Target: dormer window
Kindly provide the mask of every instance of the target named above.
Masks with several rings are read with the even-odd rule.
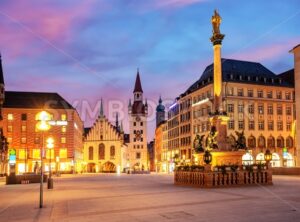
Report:
[[[230,74],[230,79],[233,80],[233,74]]]
[[[274,83],[274,79],[272,77],[271,82]]]
[[[247,78],[249,82],[251,79],[251,77],[249,76]]]
[[[242,80],[242,75],[239,75],[239,80]]]
[[[264,80],[265,84],[267,80],[265,77]]]
[[[279,84],[283,83],[282,82],[282,79],[279,79]]]
[[[257,76],[255,80],[258,82],[259,81],[259,77]]]

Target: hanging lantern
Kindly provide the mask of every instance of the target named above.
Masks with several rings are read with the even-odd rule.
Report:
[[[206,164],[210,164],[212,161],[212,153],[211,155],[210,151],[206,150],[203,157],[204,161]]]
[[[269,149],[267,149],[264,156],[265,160],[267,163],[271,161],[272,159],[272,154]]]

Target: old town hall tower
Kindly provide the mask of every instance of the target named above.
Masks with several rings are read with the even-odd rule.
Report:
[[[135,84],[133,93],[134,97],[133,103],[129,100],[128,110],[129,118],[130,142],[129,147],[129,159],[130,167],[136,170],[148,170],[147,144],[147,122],[148,110],[147,99],[144,104],[143,97],[143,92],[140,77],[139,71],[138,69]]]

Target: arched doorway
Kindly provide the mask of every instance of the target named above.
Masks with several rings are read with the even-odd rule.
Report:
[[[96,172],[95,163],[88,163],[87,166],[87,172],[90,173],[95,173]]]
[[[103,164],[102,172],[111,173],[115,173],[116,171],[116,166],[111,162],[107,162]]]
[[[257,153],[256,159],[256,163],[264,163],[265,161],[264,154],[263,153],[259,153],[258,155]]]
[[[272,155],[272,159],[271,163],[272,167],[280,167],[281,165],[280,161],[280,157],[277,153],[273,153]]]
[[[285,164],[283,164],[287,167],[293,167],[294,166],[294,162],[293,157],[290,153],[286,153],[284,156],[284,158]]]
[[[248,152],[242,156],[242,164],[245,165],[252,165],[253,163],[253,156]]]

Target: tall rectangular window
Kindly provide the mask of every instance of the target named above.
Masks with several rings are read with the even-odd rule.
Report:
[[[243,104],[239,104],[238,107],[238,112],[240,113],[244,113],[244,105]]]
[[[277,130],[282,131],[283,129],[283,122],[282,121],[278,121],[277,124]]]
[[[272,91],[268,91],[267,94],[267,98],[273,98],[273,94]]]
[[[273,129],[274,131],[274,122],[272,121],[268,121],[268,130],[272,131]]]
[[[258,129],[260,130],[264,130],[264,121],[259,121],[258,124]]]
[[[26,140],[27,142],[26,137],[22,137],[21,139],[21,143],[24,144],[26,144]]]
[[[287,122],[286,125],[286,129],[287,131],[291,131],[291,122]]]
[[[27,129],[26,125],[22,125],[21,127],[21,131],[24,132],[26,132],[26,127]]]
[[[27,115],[28,114],[25,113],[21,114],[21,119],[22,121],[26,121],[27,119]]]
[[[244,128],[244,122],[245,121],[242,120],[238,121],[238,126],[239,130],[243,130]]]
[[[261,90],[260,89],[257,93],[257,97],[259,98],[263,98],[263,91]]]
[[[249,120],[249,130],[254,130],[255,128],[255,122],[253,120]]]
[[[277,105],[277,115],[282,115],[282,105]]]
[[[65,114],[61,114],[61,119],[62,121],[66,121],[67,119],[67,115]]]
[[[273,106],[274,105],[270,104],[268,106],[268,113],[269,115],[273,115]]]
[[[244,96],[244,92],[243,89],[238,89],[238,96]]]
[[[8,125],[7,127],[7,131],[10,132],[14,131],[13,130],[13,126],[12,125]]]
[[[32,151],[32,155],[33,159],[40,159],[40,149],[33,149]]]
[[[255,113],[254,112],[254,104],[249,104],[248,108],[248,112],[251,114]]]
[[[286,106],[286,115],[291,115],[292,111],[291,110],[291,106]]]
[[[227,112],[231,112],[230,113],[234,112],[234,104],[228,104],[227,107]]]
[[[248,90],[248,97],[253,97],[253,90]]]
[[[11,113],[7,115],[7,119],[9,120],[13,120],[13,113],[12,115]]]
[[[277,91],[276,96],[277,99],[282,99],[282,92],[281,91]]]
[[[259,104],[258,107],[258,113],[260,114],[264,114],[264,105],[263,104]]]
[[[136,159],[140,159],[141,158],[141,154],[142,153],[138,152],[136,154]]]
[[[61,137],[61,143],[64,144],[66,143],[66,137]]]
[[[230,129],[234,130],[234,120],[229,120],[228,123],[228,129]]]
[[[291,98],[291,93],[290,92],[286,92],[286,100],[290,100]]]

